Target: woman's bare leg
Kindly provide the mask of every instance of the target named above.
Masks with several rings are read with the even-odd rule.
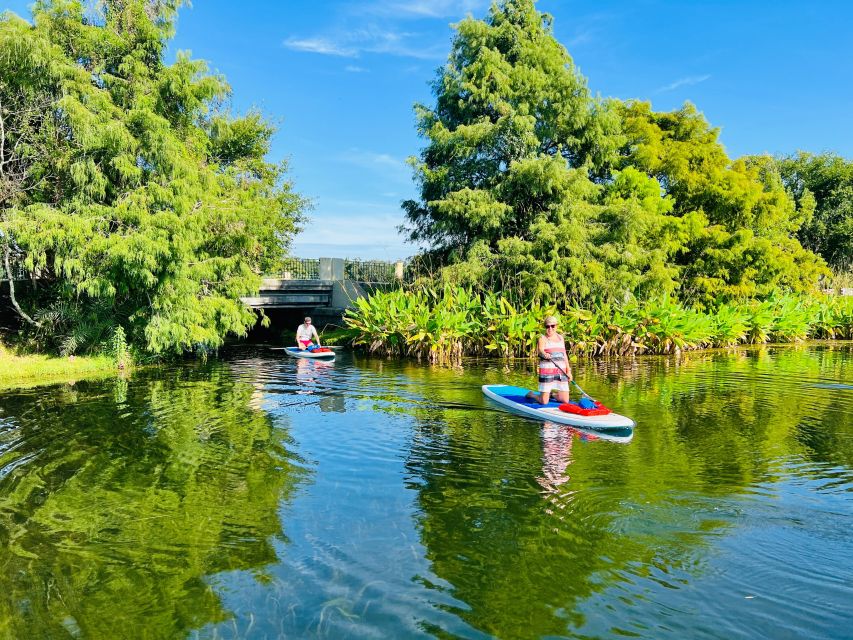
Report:
[[[528,391],[525,397],[532,400],[536,400],[539,404],[547,405],[549,401],[550,392],[540,392]]]

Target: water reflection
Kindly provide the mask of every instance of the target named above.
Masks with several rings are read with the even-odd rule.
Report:
[[[334,373],[335,361],[314,360],[298,358],[295,364],[296,369],[295,378],[299,388],[296,393],[305,395],[322,394],[318,404],[321,412],[331,412],[344,413],[346,409],[344,393],[342,389],[335,390]]]
[[[572,447],[575,440],[582,442],[593,442],[597,441],[627,444],[633,439],[634,430],[630,429],[606,431],[597,431],[546,421],[541,428],[541,436],[543,452],[542,475],[536,480],[546,492],[556,492],[560,486],[570,480],[567,470],[572,461]]]
[[[0,601],[0,637],[121,637],[132,627],[134,637],[409,637],[522,638],[561,637],[847,637],[853,566],[853,393],[853,348],[808,345],[576,364],[574,371],[585,390],[639,423],[634,432],[601,434],[504,413],[482,397],[482,383],[531,384],[536,372],[526,363],[466,362],[464,367],[445,368],[340,354],[333,364],[243,350],[226,356],[227,365],[182,368],[110,383],[85,384],[0,396],[0,558],[10,578]]]
[[[94,638],[140,637],[161,638],[183,637],[192,629],[228,618],[219,596],[208,586],[208,578],[224,570],[258,570],[278,560],[272,541],[284,539],[278,510],[304,478],[297,461],[282,443],[287,434],[257,408],[257,388],[235,382],[225,366],[152,373],[109,383],[78,384],[3,395],[4,418],[0,423],[0,563],[4,568],[4,591],[0,599],[0,630],[5,638],[83,637]]]
[[[312,360],[298,357],[295,361],[295,378],[298,385],[303,388],[297,393],[310,394],[315,393],[317,389],[326,387],[331,379],[331,374],[334,367],[334,361],[328,361]]]
[[[572,445],[575,435],[571,427],[550,422],[545,422],[541,429],[541,434],[543,449],[543,457],[542,476],[537,479],[542,488],[549,492],[556,492],[559,486],[570,480],[566,470],[571,461]]]
[[[499,637],[526,638],[624,634],[654,637],[690,635],[689,619],[678,616],[663,630],[656,620],[665,610],[696,610],[696,599],[678,591],[714,575],[708,564],[709,548],[722,538],[737,535],[744,515],[757,507],[743,500],[779,494],[802,475],[828,478],[818,486],[853,488],[850,455],[853,451],[851,398],[829,381],[851,379],[849,346],[840,350],[767,348],[703,354],[696,357],[579,364],[582,385],[594,396],[603,398],[639,423],[631,446],[614,447],[611,441],[630,443],[631,435],[580,434],[548,424],[539,428],[530,421],[489,409],[471,413],[466,406],[479,402],[479,384],[501,382],[523,385],[531,380],[529,371],[470,366],[469,374],[404,369],[407,376],[430,386],[434,402],[412,410],[420,423],[407,465],[419,494],[419,524],[433,571],[462,604],[454,612],[474,628]],[[764,603],[776,621],[767,628],[783,631],[810,613],[803,603],[795,600],[780,606]],[[736,591],[760,591],[753,581],[756,567],[740,550],[732,564],[715,569],[739,574]],[[834,587],[835,562],[822,562],[819,570],[811,560],[808,567],[827,576],[822,597],[838,606],[853,594],[849,587]],[[771,581],[790,580],[790,554],[782,553]],[[821,623],[824,630],[841,630],[836,612]],[[785,506],[802,514],[813,509],[807,497],[802,504]],[[832,555],[846,559],[853,548],[849,540]],[[725,604],[702,603],[716,615],[725,615]],[[622,626],[615,624],[612,606],[620,600]],[[799,538],[782,525],[772,536]],[[825,464],[791,464],[791,459],[816,459]],[[716,637],[712,626],[699,633]],[[666,598],[651,596],[663,587]],[[808,522],[824,520],[811,513]]]

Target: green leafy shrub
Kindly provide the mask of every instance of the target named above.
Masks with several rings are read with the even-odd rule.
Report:
[[[359,299],[346,315],[347,333],[353,344],[378,354],[415,357],[436,362],[454,360],[466,355],[488,355],[507,358],[534,356],[544,316],[554,314],[561,318],[560,329],[572,354],[591,357],[636,355],[642,353],[665,354],[714,346],[721,347],[747,343],[795,342],[810,338],[850,337],[853,333],[853,297],[811,298],[789,294],[775,294],[766,300],[723,304],[711,313],[689,308],[667,296],[643,302],[631,300],[621,305],[602,303],[590,309],[568,306],[562,308],[544,307],[535,302],[517,303],[500,294],[450,286],[437,288],[422,283],[410,289],[398,289]]]

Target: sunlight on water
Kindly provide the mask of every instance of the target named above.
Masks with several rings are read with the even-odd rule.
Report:
[[[475,360],[455,369],[381,360],[341,352],[334,363],[290,359],[264,347],[235,349],[220,362],[141,372],[128,379],[7,392],[0,396],[0,552],[5,578],[0,604],[0,638],[113,638],[126,636],[156,638],[392,637],[497,638],[583,637],[702,638],[849,638],[853,585],[853,345],[820,343],[798,347],[767,347],[574,365],[583,389],[638,422],[634,432],[596,433],[510,415],[481,396],[484,383],[532,384],[530,364]]]

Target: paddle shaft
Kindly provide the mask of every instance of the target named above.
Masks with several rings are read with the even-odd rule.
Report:
[[[574,381],[573,377],[568,374],[565,370],[552,360],[549,361],[553,364],[558,370],[569,378],[571,383],[585,396],[593,400],[595,400],[590,396]]]

